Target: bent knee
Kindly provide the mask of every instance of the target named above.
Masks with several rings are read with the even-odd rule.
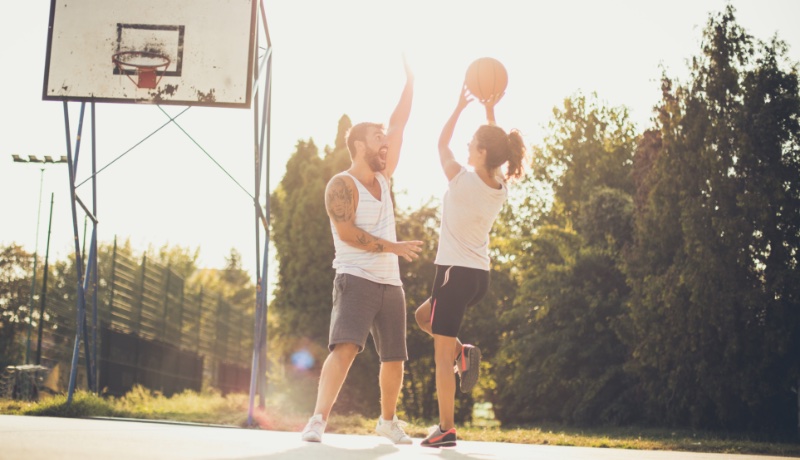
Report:
[[[430,302],[431,301],[427,300],[416,310],[415,315],[415,319],[417,323],[422,329],[426,330],[430,330],[430,321],[431,309]]]
[[[360,346],[352,343],[340,343],[333,345],[333,349],[330,354],[339,359],[347,359],[352,360],[359,353]]]
[[[429,315],[426,315],[418,310],[417,310],[415,314],[415,319],[418,326],[424,329],[425,327],[430,325],[429,320]]]

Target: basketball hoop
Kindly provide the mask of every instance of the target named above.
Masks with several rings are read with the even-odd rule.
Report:
[[[120,73],[125,75],[139,88],[151,89],[156,87],[170,63],[170,59],[166,56],[155,52],[137,51],[124,51],[112,54],[112,60],[119,70]],[[138,75],[135,81],[132,75]]]

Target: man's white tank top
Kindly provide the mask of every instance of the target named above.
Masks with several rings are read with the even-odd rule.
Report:
[[[398,256],[392,253],[384,252],[379,253],[371,252],[353,246],[342,241],[335,227],[331,221],[331,228],[335,249],[335,257],[332,265],[337,273],[347,273],[367,279],[377,283],[402,286],[399,271]],[[377,200],[357,179],[348,173],[344,172],[354,180],[359,196],[359,200],[355,215],[355,225],[359,228],[372,235],[391,242],[396,242],[396,228],[393,203],[391,198],[388,181],[382,174],[375,174],[381,188],[381,200]]]

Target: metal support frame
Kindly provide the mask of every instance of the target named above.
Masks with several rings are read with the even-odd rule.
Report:
[[[96,271],[97,263],[97,227],[98,221],[96,217],[96,166],[95,117],[94,102],[91,102],[92,146],[92,184],[93,210],[90,212],[77,195],[75,180],[78,166],[86,102],[82,102],[81,106],[74,153],[72,149],[68,101],[63,101],[64,112],[70,192],[75,250],[75,262],[77,278],[77,284],[76,329],[68,391],[67,403],[71,404],[76,384],[81,341],[84,345],[84,353],[86,364],[87,383],[90,391],[97,391],[95,379],[96,349],[97,309],[96,299],[97,295]],[[76,204],[80,204],[85,213],[93,222],[89,253],[86,262],[85,270],[79,235],[77,211]],[[92,334],[91,340],[87,326],[86,303],[86,296],[92,280],[92,295],[94,309],[91,328]]]
[[[253,68],[253,96],[255,190],[254,191],[256,255],[261,258],[261,266],[257,266],[257,297],[255,306],[253,348],[248,415],[248,423],[252,425],[253,407],[256,390],[260,395],[259,407],[265,407],[267,358],[267,332],[266,328],[269,248],[269,179],[272,48],[263,1],[258,0],[259,8],[255,41],[256,64]],[[96,175],[112,163],[96,170],[95,102],[91,100],[92,148],[92,172],[91,177],[76,185],[76,176],[86,101],[81,102],[79,122],[73,158],[69,118],[68,101],[63,101],[70,191],[75,248],[75,260],[77,276],[77,287],[76,330],[70,375],[67,404],[71,403],[76,385],[80,346],[83,341],[86,361],[87,379],[90,391],[97,392],[99,379],[97,353],[97,206]],[[93,224],[89,252],[85,268],[78,227],[77,205],[81,207]],[[90,179],[92,183],[92,208],[91,212],[78,196],[77,189]],[[93,290],[91,334],[87,327],[86,296],[91,286]],[[265,194],[265,205],[263,209],[259,199],[262,179],[266,175]],[[266,43],[263,56],[258,56],[261,51],[259,23],[263,29]],[[167,115],[170,119],[150,135],[172,122],[186,111],[189,107],[174,117]],[[261,245],[262,227],[264,234],[264,249],[262,254]],[[262,82],[264,87],[263,95],[259,96]],[[139,145],[137,144],[122,155]]]
[[[255,162],[255,186],[254,195],[256,252],[258,256],[262,256],[262,265],[260,270],[257,266],[257,294],[254,319],[253,354],[251,369],[248,416],[247,425],[253,425],[254,400],[256,391],[260,394],[259,407],[265,407],[267,355],[267,304],[269,244],[270,237],[269,216],[270,131],[271,98],[272,48],[263,2],[259,1],[260,16],[266,42],[265,54],[254,68],[254,85],[253,98]],[[265,199],[265,206],[263,210],[258,198],[261,192],[261,180],[264,169],[266,174]],[[259,84],[263,77],[264,83],[263,104],[259,115]],[[263,257],[260,246],[261,225],[264,229],[264,244]],[[259,54],[260,48],[259,43],[260,35],[257,30],[255,52]]]

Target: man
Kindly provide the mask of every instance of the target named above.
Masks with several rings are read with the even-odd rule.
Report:
[[[402,384],[404,362],[407,358],[405,297],[399,273],[398,255],[408,261],[417,258],[422,241],[397,242],[393,205],[390,194],[389,181],[398,163],[403,132],[409,117],[413,92],[413,75],[405,62],[406,83],[397,106],[392,114],[386,133],[381,124],[361,123],[353,126],[348,133],[346,142],[351,158],[351,168],[332,177],[326,188],[325,201],[335,245],[333,301],[329,339],[329,354],[322,367],[314,413],[302,433],[302,440],[320,443],[331,410],[356,355],[364,349],[367,337],[371,333],[381,362],[379,380],[381,396],[381,414],[375,431],[398,444],[411,444],[411,440],[402,429],[403,423],[396,418],[396,407]]]

